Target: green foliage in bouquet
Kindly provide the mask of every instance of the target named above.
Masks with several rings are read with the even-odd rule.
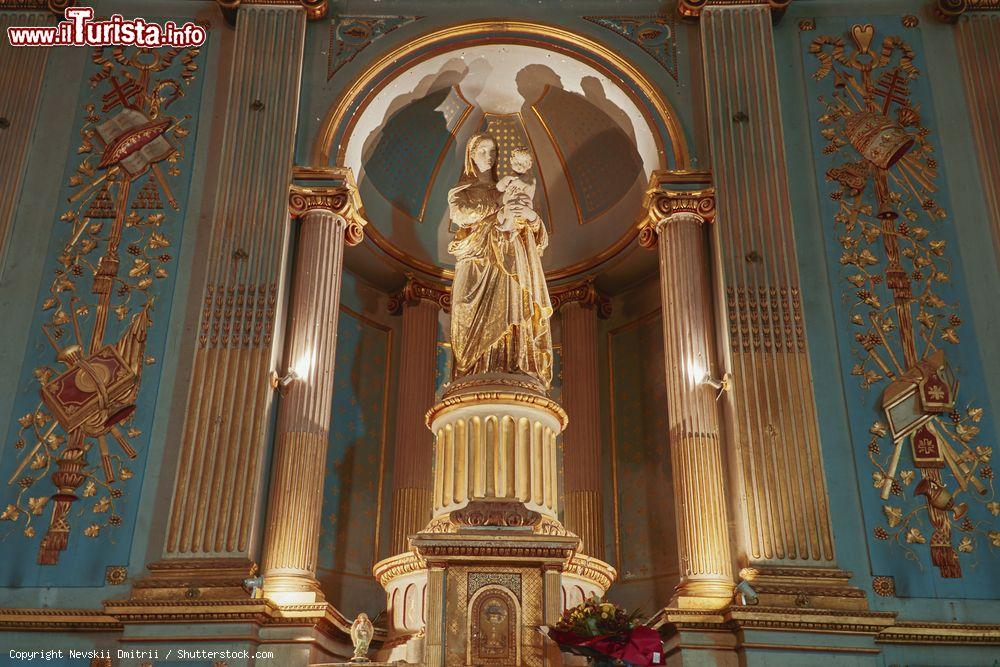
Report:
[[[600,598],[592,597],[576,606],[566,610],[554,628],[559,631],[570,633],[585,637],[593,637],[626,634],[640,624],[639,618],[640,614],[639,610],[628,612],[624,609],[610,602],[603,602]]]

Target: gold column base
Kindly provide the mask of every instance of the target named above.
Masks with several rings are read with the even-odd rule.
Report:
[[[726,608],[733,602],[734,584],[728,580],[720,579],[689,579],[679,584],[676,588],[669,607],[680,609],[691,609],[714,610]]]
[[[262,596],[279,605],[293,605],[318,603],[326,601],[318,581],[311,573],[291,573],[281,574],[269,573],[264,582]]]

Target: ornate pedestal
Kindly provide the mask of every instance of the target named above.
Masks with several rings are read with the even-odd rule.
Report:
[[[541,386],[527,377],[483,374],[456,381],[426,416],[435,438],[433,518],[425,529],[410,538],[411,551],[382,561],[373,570],[388,594],[388,638],[377,658],[430,665],[560,665],[558,650],[539,633],[538,626],[555,622],[564,608],[592,595],[603,595],[616,576],[614,569],[600,560],[578,553],[580,538],[566,530],[558,519],[559,461],[557,439],[568,419],[558,404],[546,397]]]

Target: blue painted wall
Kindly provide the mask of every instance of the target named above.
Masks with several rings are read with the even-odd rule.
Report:
[[[915,209],[922,221],[908,223],[929,229],[926,241],[945,240],[943,259],[950,279],[934,286],[960,319],[958,344],[938,341],[960,374],[959,409],[965,419],[968,407],[983,407],[978,436],[970,444],[990,447],[995,440],[993,415],[997,406],[997,350],[996,346],[998,277],[981,196],[975,190],[979,178],[968,128],[960,71],[954,52],[954,27],[935,22],[913,2],[837,3],[808,1],[794,4],[774,32],[782,114],[804,306],[812,365],[817,382],[817,405],[839,565],[855,572],[855,584],[867,589],[873,608],[900,611],[900,618],[986,621],[997,616],[997,602],[970,598],[996,598],[998,587],[997,551],[990,542],[989,532],[997,529],[988,503],[994,500],[989,478],[980,477],[989,490],[985,496],[967,492],[955,501],[969,502],[972,531],[960,521],[954,522],[952,541],[956,547],[968,536],[974,549],[959,553],[963,579],[942,579],[928,560],[928,544],[906,541],[906,530],[900,542],[879,539],[874,532],[878,525],[889,531],[886,503],[906,513],[923,505],[923,497],[912,497],[919,475],[888,502],[882,501],[871,477],[875,469],[867,456],[873,422],[886,417],[878,408],[884,380],[865,391],[851,371],[858,360],[857,326],[851,323],[859,290],[844,279],[856,274],[856,267],[842,264],[844,227],[835,225],[840,201],[830,197],[837,184],[827,181],[825,171],[838,160],[836,153],[823,153],[820,95],[830,99],[832,75],[819,82],[812,77],[819,63],[807,47],[819,35],[842,35],[850,53],[854,47],[846,32],[856,22],[876,25],[875,51],[887,34],[901,37],[914,49],[920,76],[909,85],[938,164],[934,201],[948,214],[936,222],[928,221],[921,205]],[[879,597],[872,593],[871,578],[875,575],[895,577],[897,597]],[[879,461],[892,451],[891,438],[879,438]],[[919,26],[907,29],[900,21],[904,14],[918,15]],[[913,470],[906,442],[899,470]],[[883,304],[892,302],[882,283],[873,290]],[[800,30],[801,19],[815,19],[816,30]],[[875,268],[885,268],[877,243],[872,250],[878,261]],[[956,486],[950,471],[944,470],[950,491]],[[897,659],[906,649],[892,649]],[[870,189],[862,195],[875,201]],[[917,558],[905,557],[909,547]]]
[[[47,201],[52,226],[26,214],[17,217],[5,274],[41,268],[36,290],[4,291],[3,301],[24,314],[27,337],[19,354],[8,348],[7,368],[19,367],[15,379],[0,390],[4,442],[0,452],[0,470],[6,483],[30,453],[36,452],[11,483],[0,490],[0,501],[6,521],[0,523],[0,540],[26,557],[0,560],[0,585],[15,587],[46,586],[87,587],[104,585],[108,566],[128,567],[137,525],[137,512],[150,446],[163,369],[174,365],[164,360],[178,273],[183,271],[180,257],[190,202],[204,77],[187,66],[202,67],[205,61],[203,50],[179,53],[166,67],[152,74],[147,94],[161,81],[173,80],[178,86],[161,88],[160,121],[171,116],[171,127],[164,136],[179,151],[174,158],[156,163],[176,204],[151,169],[131,182],[125,205],[129,211],[121,235],[119,280],[114,283],[104,343],[114,345],[146,303],[150,319],[135,414],[118,428],[138,456],[131,461],[111,436],[106,437],[117,482],[106,485],[99,466],[99,445],[91,438],[86,480],[81,484],[69,518],[71,529],[68,548],[60,554],[58,565],[39,565],[34,557],[48,526],[53,503],[45,500],[56,490],[47,475],[56,469],[55,453],[49,461],[35,445],[53,424],[46,409],[39,410],[39,383],[64,371],[42,329],[46,324],[60,347],[74,341],[71,310],[76,309],[83,344],[88,345],[96,317],[98,297],[91,292],[93,271],[105,249],[112,220],[102,218],[90,194],[72,203],[70,198],[106,172],[98,166],[104,144],[85,133],[123,112],[110,79],[95,79],[105,61],[123,88],[128,73],[138,77],[138,69],[116,62],[107,48],[100,63],[89,58],[72,85],[59,91],[73,90],[74,117],[62,169],[47,171],[61,185],[57,195]],[[59,82],[58,57],[52,57],[43,99],[49,99]],[[67,433],[56,427],[47,450],[56,453]],[[44,145],[52,128],[39,124],[35,141]],[[160,208],[144,207],[153,191],[158,193]],[[150,108],[132,97],[125,100],[152,116]],[[118,197],[120,185],[110,187],[110,199]],[[48,235],[44,249],[36,240],[40,233]],[[101,192],[101,182],[89,192]]]

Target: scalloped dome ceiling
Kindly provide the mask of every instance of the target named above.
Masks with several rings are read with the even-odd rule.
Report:
[[[509,154],[514,146],[527,146],[534,155],[538,186],[535,203],[552,236],[543,261],[547,273],[583,270],[620,250],[633,225],[651,172],[663,163],[659,138],[626,90],[596,68],[571,56],[533,46],[514,44],[489,44],[452,50],[420,62],[385,84],[354,119],[344,153],[344,163],[355,171],[369,221],[377,229],[376,246],[403,263],[430,273],[448,272],[455,264],[446,247],[451,235],[448,229],[447,194],[461,175],[466,141],[476,132],[488,132],[497,140],[498,176],[509,174]]]

